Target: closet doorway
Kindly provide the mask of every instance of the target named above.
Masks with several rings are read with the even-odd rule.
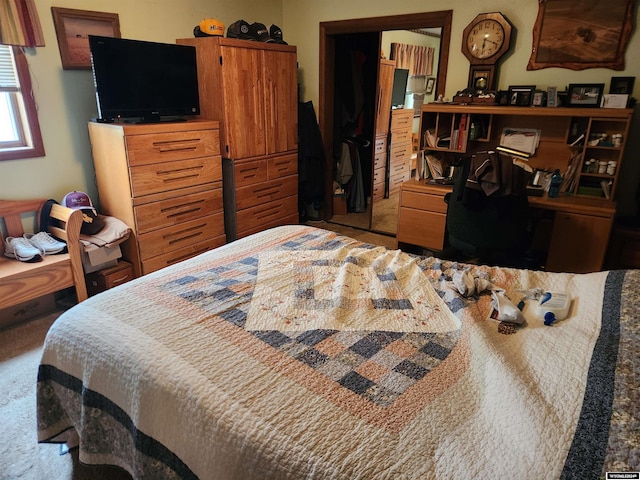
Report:
[[[322,219],[387,234],[394,234],[393,230],[372,224],[372,203],[368,201],[372,187],[373,144],[371,145],[376,114],[379,88],[378,83],[378,62],[382,44],[382,32],[400,30],[439,29],[441,33],[436,78],[434,89],[435,96],[444,94],[449,50],[452,11],[441,11],[395,16],[369,18],[320,23],[319,124],[325,144],[327,162],[325,176],[325,206],[321,212]],[[357,192],[351,197],[350,214],[342,215],[345,204],[335,203],[342,210],[334,212],[335,181],[340,155],[349,151],[359,159],[353,173],[363,176]],[[350,61],[362,62],[362,77],[355,79],[361,82],[363,98],[355,98],[355,102],[362,102],[362,116],[357,120],[352,117],[354,104],[336,107],[336,101],[345,85],[341,83],[346,71],[349,82],[352,74],[348,67]],[[384,205],[386,216],[384,222],[394,224],[394,209]]]

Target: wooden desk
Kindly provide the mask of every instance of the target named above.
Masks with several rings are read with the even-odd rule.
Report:
[[[532,208],[553,212],[553,223],[550,235],[547,259],[544,266],[548,271],[584,273],[598,271],[603,268],[607,247],[615,213],[615,203],[604,199],[584,197],[564,196],[557,198],[529,197],[529,203]],[[422,181],[411,180],[402,184],[400,192],[398,219],[397,243],[414,245],[436,251],[442,251],[446,245],[446,221],[447,205],[444,201],[444,195],[452,190],[451,186],[430,185]]]

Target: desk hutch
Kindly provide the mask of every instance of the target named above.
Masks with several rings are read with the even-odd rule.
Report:
[[[574,165],[576,173],[574,185],[558,198],[530,197],[530,206],[551,213],[553,217],[545,266],[546,270],[582,273],[602,270],[616,208],[614,199],[632,114],[632,109],[519,107],[503,106],[435,104],[422,105],[420,124],[421,149],[449,160],[497,147],[504,128],[529,128],[541,131],[538,149],[526,162],[534,169],[552,171],[557,168],[565,174],[573,157],[577,159]],[[402,184],[399,206],[397,244],[411,244],[438,252],[446,246],[446,206],[443,195],[452,190],[450,186],[429,185],[422,181],[413,180]],[[584,163],[591,158],[608,162],[617,162],[614,173],[587,172]],[[602,134],[621,136],[621,143],[592,145],[590,140]],[[455,144],[440,141],[433,147],[426,140],[427,132],[435,139],[460,138]],[[600,187],[602,180],[609,186],[609,199]],[[478,136],[470,139],[469,130],[473,123]],[[582,134],[584,139],[576,141]]]

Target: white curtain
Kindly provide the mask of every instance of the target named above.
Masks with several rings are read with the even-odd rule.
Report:
[[[434,55],[435,51],[433,47],[422,46],[398,43],[391,43],[391,59],[396,61],[396,68],[409,69],[409,76],[431,76],[433,72]]]

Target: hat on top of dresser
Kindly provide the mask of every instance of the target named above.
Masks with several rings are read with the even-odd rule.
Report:
[[[227,38],[233,38],[250,40],[253,39],[249,32],[250,24],[244,20],[238,20],[230,25],[227,30]]]
[[[288,43],[287,42],[283,40],[283,36],[282,31],[279,27],[273,24],[272,24],[269,31],[270,38],[276,43],[281,44],[287,45]]]
[[[273,42],[274,40],[270,37],[268,28],[264,24],[257,22],[252,23],[249,28],[249,33],[253,40],[264,42]]]

